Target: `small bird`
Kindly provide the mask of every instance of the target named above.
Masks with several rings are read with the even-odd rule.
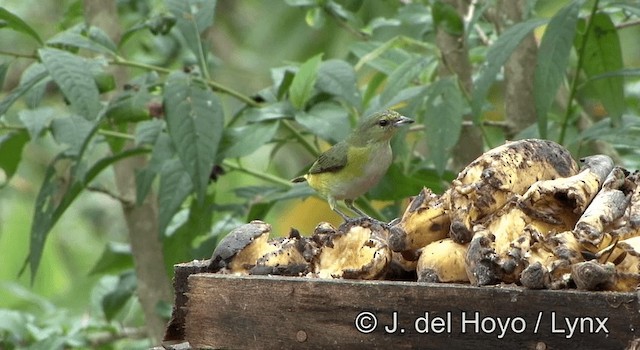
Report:
[[[350,221],[349,217],[337,208],[337,200],[344,200],[345,205],[355,213],[364,217],[369,216],[353,205],[354,200],[365,193],[379,182],[386,172],[392,161],[392,152],[390,141],[397,131],[399,126],[414,123],[412,119],[405,117],[392,110],[387,110],[375,114],[361,121],[353,132],[344,140],[337,143],[328,150],[320,155],[311,167],[306,175],[292,179],[293,183],[307,181],[310,186],[321,195],[327,198],[330,208],[341,216],[346,221]]]

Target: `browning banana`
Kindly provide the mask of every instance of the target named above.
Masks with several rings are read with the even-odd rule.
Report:
[[[551,141],[530,139],[506,143],[483,154],[460,173],[457,179],[453,181],[450,196],[450,209],[451,221],[450,236],[456,241],[462,243],[470,241],[473,235],[473,226],[486,216],[496,212],[514,196],[524,194],[534,182],[541,180],[548,180],[576,175],[578,166],[566,149],[558,144]]]

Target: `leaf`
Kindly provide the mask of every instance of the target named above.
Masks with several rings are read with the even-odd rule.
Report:
[[[160,135],[165,127],[165,121],[158,119],[151,119],[153,120],[148,120],[137,123],[135,129],[135,145],[138,146],[151,145],[155,144]]]
[[[589,20],[593,21],[591,25],[591,30],[579,37],[581,38],[586,34],[586,40],[584,50],[583,64],[582,67],[588,78],[590,78],[611,72],[617,71],[623,68],[622,56],[619,37],[616,28],[608,14],[604,13],[597,13]],[[606,110],[615,126],[619,123],[625,108],[624,89],[624,82],[622,77],[610,77],[605,79],[593,80],[589,82],[595,89],[596,93]]]
[[[21,160],[22,155],[22,151],[25,145],[30,140],[27,132],[23,130],[18,131],[14,131],[0,136],[0,189],[8,184],[10,180],[15,173]]]
[[[501,68],[526,36],[530,34],[533,30],[546,22],[546,20],[540,19],[531,19],[527,21],[518,23],[510,27],[503,33],[498,38],[488,50],[486,56],[485,64],[481,67],[479,75],[474,84],[471,107],[476,122],[480,120],[481,109],[490,87],[494,82]]]
[[[184,37],[187,45],[193,53],[199,56],[202,49],[202,45],[200,37],[201,33],[213,24],[216,4],[217,0],[165,0],[165,4],[169,10],[176,18],[176,25]]]
[[[464,97],[458,87],[454,78],[449,77],[441,79],[432,85],[428,95],[426,116],[425,121],[425,131],[428,147],[430,151],[430,158],[433,162],[438,173],[442,174],[446,167],[446,163],[449,157],[451,150],[458,141],[462,125],[464,110],[466,105]]]
[[[364,114],[365,115],[370,115],[377,112],[381,110],[397,107],[397,106],[415,98],[419,98],[429,90],[429,86],[422,85],[424,86],[411,86],[406,88],[402,90],[389,101],[385,104],[381,104],[379,100],[379,96],[373,98]]]
[[[313,7],[308,9],[305,16],[305,21],[309,27],[316,29],[320,29],[326,21],[326,17],[324,14],[324,10],[320,7]]]
[[[242,115],[245,121],[252,123],[277,120],[282,119],[288,119],[292,118],[295,112],[290,103],[285,101],[283,102],[278,102],[265,105],[263,107],[253,108],[249,108],[244,111]]]
[[[29,36],[35,40],[42,45],[43,43],[42,39],[39,36],[36,31],[19,17],[5,9],[4,7],[0,7],[0,21],[3,21],[5,25],[14,30],[20,32]]]
[[[35,139],[39,138],[44,130],[50,127],[52,121],[57,113],[56,110],[50,107],[45,107],[37,109],[31,110],[26,109],[18,111],[18,116],[20,120],[27,129],[31,139]]]
[[[402,171],[401,166],[396,163],[392,163],[383,179],[375,187],[371,189],[368,195],[369,198],[375,200],[401,200],[417,194],[425,185],[425,177],[412,177],[408,176]],[[435,177],[439,178],[436,174]]]
[[[94,124],[84,118],[74,115],[72,115],[67,117],[54,119],[51,123],[51,132],[55,140],[60,144],[69,146],[66,152],[70,155],[78,155],[80,154],[85,141],[89,135],[93,132]]]
[[[111,274],[120,272],[125,269],[130,269],[134,267],[130,244],[112,242],[108,242],[100,257],[89,273],[90,275],[107,274]]]
[[[80,115],[88,120],[95,120],[102,108],[100,101],[99,92],[88,65],[86,61],[82,58],[65,51],[51,48],[38,49],[38,52],[43,64],[64,95],[69,101],[73,109]]]
[[[315,105],[307,112],[302,111],[295,114],[295,120],[313,134],[321,137],[326,140],[337,142],[346,138],[350,131],[351,127],[348,114],[341,106],[331,102],[322,102]]]
[[[435,0],[432,6],[432,14],[434,23],[436,28],[446,31],[449,34],[455,36],[462,36],[464,33],[464,24],[462,19],[454,6],[441,0]]]
[[[303,109],[306,103],[312,95],[314,85],[316,81],[321,60],[323,54],[319,54],[314,56],[302,64],[294,77],[289,90],[289,95],[292,105],[299,110]]]
[[[169,134],[185,170],[189,174],[199,202],[203,200],[209,180],[210,173],[215,161],[222,136],[224,124],[224,116],[221,104],[217,96],[208,88],[194,81],[184,73],[178,72],[169,76],[165,85],[164,98],[164,107]]]
[[[49,74],[43,66],[39,64],[34,64],[27,68],[23,74],[19,86],[8,93],[0,103],[0,115],[5,114],[10,107],[23,95],[32,89],[37,84],[47,78]]]
[[[103,54],[107,54],[111,55],[116,53],[113,46],[112,48],[113,43],[107,47],[90,39],[82,34],[84,28],[84,24],[73,27],[65,31],[59,33],[47,41],[47,44],[60,45],[68,46],[85,49],[91,51]]]
[[[4,83],[9,66],[9,63],[5,62],[1,62],[3,63],[0,63],[0,86],[1,88],[4,84]]]
[[[193,185],[189,173],[185,171],[181,162],[177,158],[166,161],[160,172],[160,183],[158,193],[159,219],[159,232],[163,234],[174,215],[180,208],[193,189]]]
[[[175,151],[167,133],[160,133],[154,145],[151,156],[146,168],[136,172],[136,204],[141,205],[148,194],[153,182],[165,163],[166,162],[175,156]]]
[[[390,101],[404,89],[412,85],[411,83],[426,67],[430,60],[429,58],[421,57],[416,57],[406,61],[396,68],[390,76],[389,76],[387,84],[379,99],[379,103],[382,105],[386,105]]]
[[[547,114],[555,97],[559,87],[566,75],[565,72],[569,60],[572,44],[575,34],[579,11],[582,1],[573,1],[555,14],[551,19],[546,29],[540,44],[537,57],[537,64],[535,69],[534,86],[534,97],[538,123],[539,132],[541,138],[546,138],[547,134]]]
[[[130,270],[123,273],[119,276],[118,284],[108,293],[102,298],[102,308],[107,321],[111,321],[133,296],[137,287],[137,279],[134,270]]]
[[[343,99],[352,106],[359,107],[361,103],[361,99],[357,85],[355,71],[351,65],[344,60],[331,59],[326,61],[322,62],[318,70],[316,86],[320,91],[328,93]]]
[[[56,168],[58,161],[75,160],[65,152],[60,152],[47,167],[42,185],[36,198],[32,225],[30,235],[30,244],[28,262],[31,272],[32,283],[37,272],[42,255],[46,239],[50,231],[65,211],[89,183],[106,168],[120,159],[148,152],[144,149],[131,149],[112,156],[102,158],[91,166],[81,177],[73,176],[81,172],[73,170],[81,167],[76,163],[72,169],[72,176],[66,179],[67,183],[61,182],[58,176]],[[92,132],[86,138],[91,138],[96,129]]]
[[[232,158],[243,157],[249,155],[268,142],[272,141],[278,129],[279,122],[263,122],[261,123],[254,123],[239,127],[229,128],[226,129],[221,146],[221,153],[226,158]]]

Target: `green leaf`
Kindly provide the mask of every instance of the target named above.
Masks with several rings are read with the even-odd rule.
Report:
[[[387,84],[379,99],[379,103],[382,105],[387,105],[389,101],[390,101],[404,89],[412,85],[411,83],[425,68],[431,59],[424,57],[416,57],[406,61],[396,68],[390,76],[389,76]]]
[[[176,19],[176,25],[184,37],[187,45],[194,54],[199,57],[200,53],[204,53],[200,37],[201,33],[213,24],[216,4],[217,0],[165,0],[166,6]]]
[[[400,165],[396,163],[392,163],[386,174],[383,178],[368,194],[368,198],[375,200],[401,200],[414,195],[418,194],[425,185],[425,177],[408,176],[404,173]]]
[[[384,104],[381,104],[379,100],[379,96],[375,97],[370,103],[369,106],[363,115],[369,115],[377,112],[381,110],[388,109],[415,98],[419,98],[423,95],[429,90],[429,86],[424,85],[422,86],[411,86],[404,89],[399,92],[390,100]]]
[[[21,18],[10,12],[3,7],[0,7],[0,21],[3,21],[5,25],[14,30],[20,32],[29,36],[35,40],[42,46],[43,42],[35,30],[25,22]]]
[[[29,136],[27,132],[23,130],[15,131],[0,136],[0,189],[9,183],[10,180],[15,173],[21,160],[22,154],[22,149],[29,140]]]
[[[27,68],[23,74],[19,86],[8,93],[0,103],[0,115],[5,114],[10,107],[23,95],[32,89],[37,84],[43,81],[49,75],[43,65],[35,64]]]
[[[1,62],[3,63],[0,63],[0,86],[1,88],[4,84],[4,83],[9,66],[9,63],[5,62]]]
[[[248,108],[243,112],[242,116],[246,122],[250,123],[254,123],[266,121],[270,121],[284,119],[288,119],[292,118],[295,112],[290,103],[285,101],[264,105],[263,107],[253,108]]]
[[[292,105],[299,110],[303,109],[306,103],[312,95],[313,90],[317,77],[319,68],[323,54],[319,54],[314,56],[302,64],[294,77],[289,90],[289,95]]]
[[[441,29],[454,36],[462,36],[464,33],[464,23],[457,11],[456,8],[451,5],[440,0],[435,0],[432,6],[432,14],[435,27]]]
[[[67,154],[72,155],[79,155],[81,152],[84,145],[85,141],[93,131],[95,125],[91,122],[79,116],[73,115],[66,117],[54,119],[51,123],[51,131],[54,138],[59,144],[68,145]]]
[[[337,142],[346,138],[350,131],[351,127],[348,114],[345,109],[335,103],[329,102],[322,102],[315,105],[307,112],[302,111],[295,114],[295,120],[313,134],[321,137],[326,140]]]
[[[221,153],[226,158],[232,158],[243,157],[249,155],[268,142],[272,141],[278,129],[279,122],[265,122],[261,123],[255,123],[233,128],[226,128],[221,147]]]
[[[161,170],[160,177],[160,183],[158,193],[159,219],[159,233],[164,233],[171,220],[175,214],[180,208],[186,199],[191,193],[193,189],[193,185],[189,173],[185,171],[181,162],[177,159],[172,159],[167,161]]]
[[[57,162],[62,161],[76,160],[76,157],[71,157],[65,152],[59,153],[53,161],[47,167],[42,185],[36,199],[30,237],[30,245],[28,261],[31,271],[31,277],[32,283],[37,272],[42,255],[46,239],[50,231],[65,211],[89,183],[106,168],[118,160],[131,156],[142,154],[149,151],[142,149],[131,149],[112,156],[100,159],[85,172],[81,172],[75,169],[84,168],[76,163],[72,168],[71,176],[65,179],[69,185],[62,186],[57,173]],[[87,135],[87,139],[91,138],[96,129]],[[82,151],[87,147],[81,147]]]
[[[586,35],[586,40],[584,50],[583,64],[582,67],[588,78],[590,78],[611,72],[617,71],[623,68],[622,54],[617,30],[608,14],[604,13],[597,13],[590,19],[592,22],[591,30],[581,36],[576,41],[582,42],[581,38]],[[610,77],[605,79],[593,80],[589,82],[595,89],[596,93],[610,117],[615,126],[619,123],[625,108],[624,89],[624,82],[622,77]]]
[[[621,119],[620,127],[613,127],[609,121],[605,119],[599,121],[595,123],[579,135],[581,140],[596,140],[610,143],[616,147],[623,148],[629,148],[635,151],[640,147],[640,119],[636,116],[624,115]]]
[[[18,111],[18,116],[20,120],[27,129],[32,140],[40,137],[43,131],[49,127],[57,112],[56,110],[50,107],[45,107],[37,109],[31,110],[26,109]]]
[[[200,237],[209,232],[212,226],[214,212],[209,205],[198,205],[197,201],[191,201],[190,206],[181,210],[177,213],[166,230],[163,240],[163,249],[165,260],[167,263],[167,273],[173,272],[173,265],[180,262],[193,260],[195,258],[202,258],[202,255],[198,256],[193,256],[193,243],[195,238]],[[214,194],[208,194],[205,203],[212,203]],[[211,251],[206,254],[210,255]]]
[[[479,121],[481,110],[489,89],[494,82],[501,68],[526,36],[530,34],[533,30],[546,22],[546,20],[540,19],[530,19],[530,20],[513,25],[504,32],[498,38],[488,50],[486,56],[485,64],[481,67],[479,75],[474,84],[474,88],[472,98],[472,112],[476,121]]]
[[[119,279],[117,285],[108,293],[102,298],[102,308],[107,321],[111,321],[133,296],[137,287],[137,279],[133,269],[119,275]]]
[[[117,124],[122,123],[147,121],[150,117],[149,108],[147,104],[149,102],[143,98],[136,98],[137,92],[125,92],[113,98],[112,98],[107,107],[105,114],[106,118]],[[146,94],[148,98],[150,98],[150,94]]]
[[[168,131],[185,170],[190,175],[199,203],[203,200],[209,180],[210,173],[216,157],[224,126],[224,116],[221,104],[217,96],[208,88],[201,84],[194,81],[184,73],[178,72],[169,76],[165,85],[164,104]]]
[[[537,57],[537,64],[535,70],[534,84],[535,104],[538,121],[539,134],[541,138],[546,138],[547,134],[547,114],[555,97],[559,87],[566,75],[565,71],[568,63],[573,41],[575,34],[579,11],[582,1],[573,1],[555,14],[546,29],[540,44]]]
[[[118,273],[126,269],[131,269],[134,267],[130,244],[112,242],[108,242],[100,257],[89,273],[90,275],[107,274],[111,274]]]
[[[135,145],[138,146],[151,145],[155,144],[158,138],[162,132],[165,127],[165,121],[158,119],[153,119],[151,120],[143,121],[136,124],[135,131]]]
[[[356,75],[352,65],[343,60],[331,59],[321,63],[318,72],[316,86],[320,91],[331,94],[346,101],[350,106],[359,107],[361,103],[361,99],[359,91],[357,87]]]
[[[155,141],[151,157],[146,168],[136,172],[136,201],[137,205],[141,205],[148,194],[152,184],[158,174],[161,170],[165,163],[175,156],[175,152],[169,136],[165,133],[160,133]]]
[[[464,110],[466,106],[465,98],[458,87],[454,78],[448,77],[438,81],[431,86],[431,90],[428,96],[425,123],[425,131],[427,143],[430,153],[430,158],[433,162],[439,174],[444,172],[451,150],[458,141],[462,125]]]
[[[47,41],[47,44],[69,46],[84,49],[102,54],[106,54],[111,55],[116,54],[112,43],[107,47],[93,40],[82,34],[84,29],[84,24],[73,27],[65,31],[59,33]]]
[[[326,21],[326,17],[324,14],[324,10],[320,7],[313,7],[308,9],[305,16],[305,20],[308,26],[315,29],[318,29],[322,27]]]
[[[100,101],[99,92],[88,63],[82,58],[65,51],[51,48],[38,49],[38,52],[42,62],[55,82],[69,101],[74,111],[88,120],[96,120],[102,107]]]

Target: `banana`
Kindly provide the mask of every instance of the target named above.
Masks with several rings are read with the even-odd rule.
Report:
[[[389,241],[389,245],[392,250],[396,252],[419,249],[430,243],[447,237],[450,225],[450,218],[446,211],[449,191],[441,196],[437,196],[429,188],[424,188],[421,192],[413,198],[404,213],[399,224],[392,227],[390,232]]]
[[[616,166],[608,175],[602,185],[602,189],[597,193],[576,224],[574,229],[574,233],[580,242],[585,246],[599,247],[604,239],[605,229],[624,215],[629,204],[633,190],[630,183],[626,178],[626,172],[621,168]]]
[[[313,260],[313,276],[323,278],[372,279],[383,277],[392,259],[392,252],[387,243],[390,228],[386,224],[367,218],[346,222],[333,232],[323,232],[320,239],[311,239],[317,242],[321,242],[318,253]]]
[[[425,246],[422,250],[416,268],[418,282],[469,282],[465,267],[465,258],[468,244],[458,244],[448,237],[431,243]]]
[[[455,241],[460,243],[469,242],[473,235],[473,226],[486,216],[496,212],[514,196],[524,194],[534,182],[572,176],[577,174],[577,165],[567,150],[558,144],[550,141],[533,139],[528,139],[510,142],[486,152],[466,167],[452,183],[450,198],[450,208],[451,222],[450,235]]]
[[[484,218],[481,223],[474,227],[474,236],[468,248],[466,259],[466,265],[467,273],[472,284],[477,285],[495,284],[499,282],[514,283],[519,281],[521,272],[528,264],[528,259],[531,254],[532,235],[543,237],[548,235],[552,232],[562,232],[571,228],[563,223],[552,223],[529,215],[518,203],[515,197],[495,213]]]
[[[579,173],[571,177],[537,181],[521,196],[520,203],[533,213],[551,220],[569,222],[575,222],[596,195],[605,179],[613,168],[613,161],[609,156],[597,155],[580,159],[583,165]]]
[[[297,231],[292,230],[289,237],[269,240],[269,236],[271,232],[271,225],[256,220],[235,229],[225,236],[215,249],[210,262],[209,271],[237,274],[241,275],[254,274],[303,275],[310,268],[304,253],[309,247],[310,242],[300,236]]]

